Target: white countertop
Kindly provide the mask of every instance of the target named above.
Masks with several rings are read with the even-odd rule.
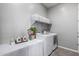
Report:
[[[36,39],[26,42],[18,44],[11,45],[7,44],[4,44],[0,45],[0,55],[4,55],[11,52],[24,48],[30,46],[30,45],[38,43],[42,41],[43,40]]]

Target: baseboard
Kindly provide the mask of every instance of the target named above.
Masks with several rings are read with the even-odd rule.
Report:
[[[59,47],[73,52],[79,53],[79,51],[78,50],[74,50],[66,47],[61,46],[57,46]]]

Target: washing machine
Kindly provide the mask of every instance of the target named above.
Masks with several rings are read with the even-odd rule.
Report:
[[[38,36],[41,40],[45,40],[43,42],[43,55],[46,56],[51,55],[52,52],[57,48],[58,44],[57,34],[56,33],[52,33],[44,34],[39,33]]]

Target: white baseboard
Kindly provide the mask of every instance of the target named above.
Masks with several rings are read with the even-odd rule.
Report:
[[[78,50],[74,50],[66,47],[61,46],[57,46],[59,47],[73,52],[79,53],[79,51]]]

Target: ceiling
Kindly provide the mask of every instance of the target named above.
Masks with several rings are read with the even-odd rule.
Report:
[[[43,4],[46,8],[50,8],[55,6],[59,3],[43,3]]]

